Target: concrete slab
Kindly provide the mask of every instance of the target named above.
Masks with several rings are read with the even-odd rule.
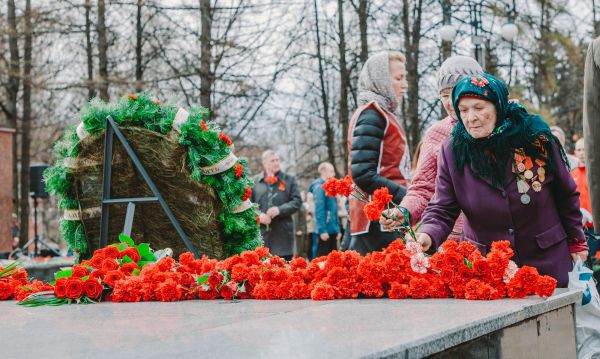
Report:
[[[218,301],[192,301],[172,303],[103,303],[95,305],[75,305],[60,307],[23,308],[12,302],[0,302],[0,345],[2,358],[27,358],[34,357],[57,358],[155,358],[159,357],[234,358],[340,358],[373,357],[417,358],[424,357],[541,314],[572,304],[580,299],[581,293],[562,289],[546,300],[535,297],[484,302],[446,299],[406,300],[371,299],[325,301],[262,301],[248,300],[236,302]]]

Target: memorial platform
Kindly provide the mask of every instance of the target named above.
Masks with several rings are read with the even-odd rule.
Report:
[[[404,300],[372,299],[321,301],[260,301],[254,300],[232,301],[191,301],[171,303],[148,302],[144,303],[111,303],[29,308],[17,306],[14,301],[0,302],[0,346],[3,358],[292,358],[475,358],[575,358],[574,303],[580,300],[582,293],[559,289],[548,299],[532,297],[491,301],[474,301],[447,299]]]

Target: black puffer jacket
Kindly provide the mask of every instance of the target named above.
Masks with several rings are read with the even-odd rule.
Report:
[[[370,108],[363,111],[356,121],[352,134],[352,138],[350,158],[350,168],[353,181],[363,190],[371,195],[376,189],[386,186],[393,197],[393,202],[400,203],[406,192],[406,188],[382,176],[378,172],[378,168],[381,145],[383,139],[386,126],[386,121],[377,110]]]

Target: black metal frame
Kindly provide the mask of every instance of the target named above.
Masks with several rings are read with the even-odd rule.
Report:
[[[102,205],[101,220],[100,239],[99,244],[101,249],[106,246],[109,228],[109,205],[117,203],[128,203],[124,232],[129,236],[130,234],[135,208],[135,203],[159,202],[164,211],[173,225],[180,238],[191,252],[197,257],[200,255],[195,247],[191,242],[172,212],[143,165],[131,147],[126,138],[116,124],[111,116],[107,116],[106,120],[104,144],[103,178],[102,189]],[[116,199],[111,197],[112,160],[113,154],[113,136],[116,136],[153,193],[155,197],[123,198]]]

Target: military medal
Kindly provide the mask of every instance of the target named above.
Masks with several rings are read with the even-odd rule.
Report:
[[[523,205],[528,205],[531,201],[531,196],[527,193],[531,188],[536,192],[540,192],[542,189],[542,184],[545,180],[545,161],[538,159],[532,161],[531,157],[525,155],[523,149],[517,149],[515,152],[515,162],[513,166],[513,171],[517,178],[517,190],[521,195],[520,200]],[[539,166],[534,172],[534,163]]]

